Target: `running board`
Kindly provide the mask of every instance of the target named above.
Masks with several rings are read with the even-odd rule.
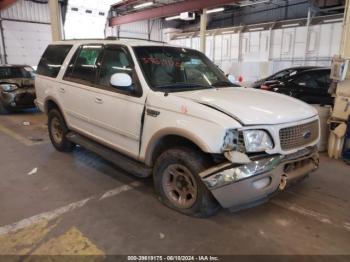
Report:
[[[138,177],[143,177],[141,178],[149,177],[152,173],[152,169],[143,164],[109,148],[98,143],[93,141],[92,140],[77,133],[70,131],[66,136],[68,140],[74,143],[79,145],[84,148],[95,153],[103,158],[119,167],[124,170]]]

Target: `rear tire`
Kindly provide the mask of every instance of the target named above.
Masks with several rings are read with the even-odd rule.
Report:
[[[208,167],[208,162],[205,156],[199,151],[183,147],[177,147],[166,151],[159,156],[154,167],[154,183],[155,189],[161,201],[167,206],[177,211],[190,216],[199,217],[207,217],[216,213],[221,207],[204,184],[198,174]]]
[[[74,149],[74,144],[67,139],[66,136],[69,131],[69,130],[62,115],[59,110],[55,109],[51,109],[48,114],[48,126],[49,136],[51,141],[53,145],[58,151],[63,152],[70,152]]]

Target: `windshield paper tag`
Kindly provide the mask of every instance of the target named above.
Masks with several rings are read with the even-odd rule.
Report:
[[[181,68],[182,62],[178,60],[167,59],[151,58],[153,57],[144,58],[146,57],[142,58],[141,58],[144,64],[152,64],[166,66],[173,67],[177,67]]]

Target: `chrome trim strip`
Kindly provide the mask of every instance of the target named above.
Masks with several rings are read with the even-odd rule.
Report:
[[[290,155],[285,156],[281,155],[277,155],[268,157],[258,160],[252,162],[245,165],[235,166],[230,163],[226,163],[226,162],[214,167],[212,167],[204,171],[199,174],[203,181],[210,190],[216,189],[230,184],[234,183],[266,173],[270,172],[279,166],[283,164],[297,160],[301,160],[309,158],[313,156],[317,151],[317,146],[309,148],[306,148],[295,153]]]

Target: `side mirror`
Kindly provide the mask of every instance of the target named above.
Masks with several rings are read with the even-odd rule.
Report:
[[[112,75],[110,79],[110,83],[113,87],[117,87],[127,91],[133,91],[133,86],[132,79],[129,74],[123,73],[116,73]]]
[[[236,80],[234,75],[229,74],[227,77],[230,82],[234,84],[236,84]]]

